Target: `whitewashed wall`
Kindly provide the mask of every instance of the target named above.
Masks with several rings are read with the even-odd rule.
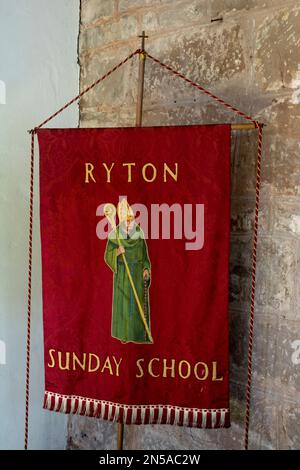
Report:
[[[27,282],[28,209],[29,189],[29,152],[30,136],[26,131],[39,123],[78,92],[77,42],[79,18],[79,0],[0,0],[0,449],[20,449],[23,445],[24,424],[25,360]],[[32,321],[32,345],[29,449],[53,449],[66,448],[66,419],[64,415],[47,412],[42,409],[42,403],[44,380],[43,371],[42,327],[41,272],[38,202],[36,184],[35,191]],[[78,123],[78,107],[74,106],[52,122],[52,127],[76,127]],[[37,178],[39,165],[35,166]]]

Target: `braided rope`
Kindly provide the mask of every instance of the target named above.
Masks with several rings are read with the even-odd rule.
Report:
[[[250,417],[251,393],[252,373],[252,360],[255,304],[255,281],[256,277],[258,226],[260,191],[261,169],[262,145],[262,135],[263,125],[253,118],[219,97],[166,64],[155,58],[143,49],[137,49],[105,74],[94,82],[39,125],[30,131],[31,135],[31,163],[30,186],[29,227],[28,269],[28,297],[27,320],[27,337],[26,360],[26,393],[25,416],[25,449],[28,449],[28,422],[29,400],[29,383],[30,361],[30,332],[31,310],[32,257],[33,209],[34,156],[34,136],[36,131],[62,112],[118,69],[137,54],[142,54],[183,80],[239,116],[253,123],[258,130],[258,149],[257,154],[256,187],[255,212],[253,236],[252,261],[252,274],[251,297],[248,354],[247,380],[246,397],[245,436],[244,445],[246,451],[248,448],[248,444]]]
[[[245,450],[248,450],[249,435],[250,415],[251,395],[252,373],[252,357],[253,347],[254,325],[255,301],[256,274],[257,258],[258,223],[260,195],[261,173],[262,142],[263,127],[260,123],[258,130],[258,146],[257,151],[256,174],[256,186],[255,190],[256,194],[255,203],[255,208],[252,249],[252,271],[250,312],[249,329],[248,352],[247,382],[246,393],[246,406],[245,425],[244,444]]]
[[[86,88],[80,93],[62,107],[59,109],[48,118],[42,122],[42,123],[35,127],[35,131],[36,130],[42,127],[55,117],[66,109],[75,102],[79,100],[80,98],[91,90],[102,81],[103,81],[107,78],[114,72],[122,66],[137,54],[140,53],[140,49],[138,49],[132,53],[126,57],[126,58],[111,69],[105,74],[90,85]],[[33,133],[33,130],[29,131]]]
[[[31,136],[31,146],[30,169],[30,187],[29,210],[29,230],[28,253],[28,283],[27,306],[27,331],[26,354],[26,381],[25,404],[25,424],[24,445],[24,449],[27,450],[28,446],[28,429],[29,407],[29,391],[30,369],[30,350],[31,328],[31,298],[32,276],[32,250],[33,228],[33,224],[34,180],[34,139],[35,131],[32,131]]]
[[[163,67],[171,73],[176,76],[182,79],[208,96],[220,104],[234,112],[236,114],[255,124],[258,129],[259,124],[256,120],[251,117],[225,101],[212,93],[208,90],[203,87],[190,79],[181,73],[177,71],[168,65],[162,62],[158,59],[149,54],[148,52],[144,51],[144,54],[148,57],[153,61]]]

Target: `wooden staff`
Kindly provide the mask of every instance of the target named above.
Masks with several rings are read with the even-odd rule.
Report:
[[[143,102],[144,86],[144,82],[145,66],[146,56],[143,52],[145,48],[145,40],[148,36],[147,37],[144,30],[141,35],[137,36],[141,38],[141,52],[139,55],[139,59],[138,82],[138,89],[136,109],[136,127],[141,127],[142,125]],[[118,423],[118,429],[117,450],[123,450],[124,423]]]

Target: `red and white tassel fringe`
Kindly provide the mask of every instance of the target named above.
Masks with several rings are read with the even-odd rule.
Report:
[[[225,408],[219,409],[209,409],[187,408],[169,405],[131,405],[119,404],[101,400],[71,395],[63,395],[45,390],[44,404],[44,408],[50,410],[70,414],[78,414],[86,416],[100,418],[105,420],[127,424],[169,424],[183,426],[203,428],[221,428],[230,426],[230,418],[229,409]]]

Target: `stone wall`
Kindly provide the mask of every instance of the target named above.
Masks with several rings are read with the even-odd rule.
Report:
[[[82,89],[139,46],[138,34],[144,29],[149,36],[145,47],[151,53],[238,107],[266,123],[264,139],[257,282],[252,405],[250,448],[263,449],[284,449],[299,448],[300,392],[300,356],[299,352],[300,324],[299,242],[300,232],[300,145],[299,141],[300,91],[299,49],[300,41],[300,2],[284,0],[82,0],[79,48]],[[243,440],[251,262],[251,244],[255,190],[256,131],[239,131],[232,134],[232,231],[230,304],[231,338],[231,390],[232,426],[230,430],[200,430],[161,426],[125,427],[125,448],[130,449],[211,449],[242,448]],[[143,125],[164,125],[228,122],[235,120],[232,115],[148,60],[146,66],[144,113]],[[137,56],[80,101],[81,127],[134,125],[137,82]],[[69,419],[69,448],[114,449],[116,444],[116,425],[87,418],[73,417]],[[222,17],[223,21],[210,22],[215,17]]]

